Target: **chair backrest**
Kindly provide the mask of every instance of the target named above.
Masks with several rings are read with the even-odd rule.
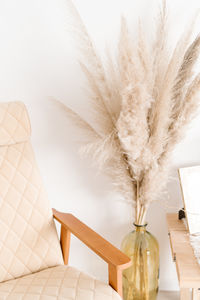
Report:
[[[29,140],[31,131],[29,119],[27,111],[23,103],[19,102],[0,103],[0,282],[15,278],[57,265],[63,264],[62,254],[51,210],[35,160],[33,151]]]

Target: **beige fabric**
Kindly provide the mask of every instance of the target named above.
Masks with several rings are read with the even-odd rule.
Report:
[[[27,141],[30,136],[30,131],[31,131],[29,118],[27,113],[26,108],[23,103],[19,102],[9,102],[7,103],[1,103],[0,106],[0,145],[9,145],[21,142]]]
[[[53,219],[51,210],[36,164],[32,148],[29,141],[30,133],[30,125],[28,115],[25,107],[21,102],[0,104],[0,283],[0,300],[118,300],[122,298],[108,285],[94,279],[71,267],[64,266],[60,246]]]
[[[0,104],[0,203],[0,282],[15,278],[63,263],[60,245],[57,235],[50,205],[43,187],[42,181],[37,167],[31,145],[29,141],[30,131],[29,119],[25,107],[22,103],[18,103]]]
[[[79,271],[74,268],[66,266],[59,266],[47,269],[37,273],[30,275],[14,280],[9,281],[0,284],[0,299],[3,300],[120,300],[121,298],[111,287],[106,284],[96,280],[93,278]]]

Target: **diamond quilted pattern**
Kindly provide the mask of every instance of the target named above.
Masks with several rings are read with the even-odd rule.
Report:
[[[9,140],[11,144],[0,146],[0,282],[15,278],[63,263],[62,255],[59,242],[54,223],[51,210],[35,160],[32,148],[29,141],[20,142],[20,139],[24,140],[29,138],[30,132],[29,121],[25,122],[28,118],[26,110],[23,104],[19,103],[0,104],[0,145],[3,140],[1,132],[8,132]],[[8,120],[15,125],[7,125]],[[16,120],[23,122],[17,125]]]
[[[97,280],[71,267],[63,265],[63,260],[60,246],[51,210],[35,160],[33,151],[29,141],[30,133],[30,125],[28,115],[25,107],[21,102],[0,104],[0,300],[121,300],[120,296],[108,285]]]
[[[26,109],[25,105],[21,102],[9,102],[7,103],[1,103],[0,108],[0,145],[9,145],[17,143],[26,141],[29,138],[31,129],[30,127],[30,123],[28,115]]]
[[[45,270],[29,275],[23,277],[18,279],[8,281],[0,285],[0,299],[3,300],[120,300],[121,298],[110,286],[91,277],[81,272],[74,268],[67,266],[56,266],[58,267],[49,268]]]

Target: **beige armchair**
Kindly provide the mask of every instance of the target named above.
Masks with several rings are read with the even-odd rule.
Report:
[[[119,300],[122,293],[122,270],[130,265],[130,259],[92,230],[70,214],[61,213],[51,209],[42,182],[35,160],[33,151],[30,142],[30,124],[27,112],[23,102],[0,103],[0,300],[52,300],[56,299],[63,300]],[[109,285],[95,279],[74,268],[67,265],[68,261],[71,233],[75,235],[83,242],[108,263],[109,277]],[[58,238],[53,217],[61,224],[61,239]]]

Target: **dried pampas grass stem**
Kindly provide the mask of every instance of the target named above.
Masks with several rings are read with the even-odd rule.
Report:
[[[78,12],[72,2],[68,0],[69,7],[73,20],[74,30],[82,56],[80,64],[82,70],[87,78],[90,91],[90,98],[93,115],[94,126],[90,124],[64,104],[57,102],[61,108],[67,115],[84,133],[87,138],[87,142],[81,149],[82,153],[91,155],[100,168],[109,175],[116,189],[125,199],[133,204],[135,211],[135,224],[145,224],[147,211],[151,202],[157,199],[160,193],[166,184],[168,176],[170,154],[176,145],[184,135],[187,126],[194,116],[199,104],[200,74],[194,76],[194,68],[200,53],[200,38],[199,34],[190,44],[190,39],[196,18],[191,23],[180,38],[171,53],[168,48],[168,33],[167,29],[168,17],[167,5],[165,0],[159,13],[155,35],[150,44],[146,38],[140,21],[137,39],[131,36],[125,17],[121,21],[121,29],[118,46],[118,55],[115,62],[107,50],[107,67],[105,68],[100,57],[96,51]]]

